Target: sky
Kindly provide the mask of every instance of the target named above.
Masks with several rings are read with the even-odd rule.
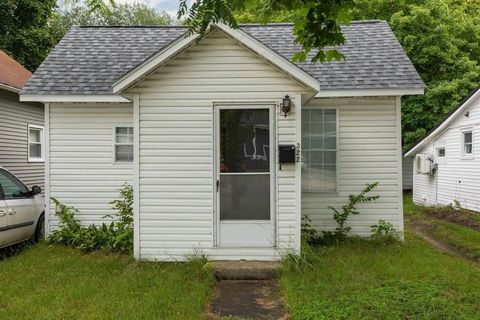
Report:
[[[179,2],[179,0],[115,0],[119,3],[129,3],[138,2],[146,4],[147,6],[155,8],[158,11],[165,11],[169,13],[171,15],[175,16],[178,10]]]

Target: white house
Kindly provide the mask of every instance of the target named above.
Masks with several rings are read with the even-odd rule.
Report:
[[[41,101],[46,105],[47,195],[80,209],[79,217],[85,224],[101,222],[104,215],[111,212],[109,202],[117,197],[121,183],[128,182],[134,185],[135,256],[142,259],[159,260],[183,259],[194,251],[204,253],[211,259],[244,259],[267,260],[279,259],[286,250],[300,250],[301,214],[308,214],[319,229],[331,229],[334,225],[328,205],[339,207],[345,203],[349,194],[356,193],[367,183],[378,181],[380,200],[363,206],[361,215],[351,218],[354,234],[369,235],[371,225],[382,219],[390,220],[398,230],[403,230],[400,113],[401,95],[422,94],[425,86],[386,23],[382,21],[353,22],[344,29],[346,44],[340,48],[348,60],[322,64],[292,63],[291,58],[298,48],[293,46],[292,24],[242,25],[238,30],[215,24],[204,37],[186,36],[184,27],[75,27],[66,35],[36,72],[22,93],[23,101]],[[58,225],[53,207],[48,203],[47,227],[50,231]]]
[[[0,49],[0,165],[14,174],[19,178],[30,188],[36,185],[44,189],[44,151],[43,147],[44,135],[44,105],[40,103],[30,102],[20,102],[19,94],[22,88],[33,74]]]
[[[457,200],[462,207],[476,211],[480,211],[480,101],[480,87],[470,94],[447,116],[445,120],[427,134],[425,138],[411,148],[405,155],[414,159],[413,190],[413,199],[415,203],[427,205],[445,205],[454,204]]]

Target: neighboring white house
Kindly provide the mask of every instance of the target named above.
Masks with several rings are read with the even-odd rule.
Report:
[[[361,214],[351,218],[352,233],[368,236],[371,225],[382,219],[392,222],[398,230],[403,231],[400,99],[402,95],[423,94],[424,84],[386,23],[382,21],[354,22],[343,29],[347,43],[340,48],[348,60],[323,64],[291,63],[291,57],[296,51],[291,24],[242,25],[238,30],[214,24],[201,40],[198,35],[187,36],[185,27],[74,27],[61,41],[35,73],[22,93],[23,101],[42,101],[46,105],[47,159],[47,195],[80,209],[79,217],[85,224],[101,222],[104,215],[112,212],[109,202],[117,197],[121,183],[128,182],[134,185],[134,253],[137,258],[153,260],[181,260],[194,251],[204,253],[211,259],[244,259],[267,260],[279,259],[286,250],[300,250],[301,213],[309,215],[317,229],[332,229],[334,225],[328,206],[342,207],[350,194],[359,192],[367,183],[378,181],[380,200],[361,206]],[[47,230],[57,227],[54,208],[48,203]]]
[[[25,183],[30,188],[37,185],[44,189],[44,170],[45,166],[44,161],[44,104],[33,102],[20,102],[20,91],[32,74],[25,68],[2,51],[0,51],[0,165],[13,173]]]
[[[466,97],[449,115],[422,140],[406,153],[406,157],[414,157],[413,199],[415,203],[427,205],[445,205],[454,204],[457,200],[462,207],[480,212],[480,87]]]

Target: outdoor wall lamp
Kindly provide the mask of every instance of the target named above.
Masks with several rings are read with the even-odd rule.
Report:
[[[290,95],[285,95],[285,96],[282,100],[282,105],[281,110],[284,114],[284,117],[287,117],[287,112],[288,114],[291,110],[291,100],[289,96]]]

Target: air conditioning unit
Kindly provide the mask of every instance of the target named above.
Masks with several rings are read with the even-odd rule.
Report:
[[[433,161],[433,155],[427,154],[417,154],[415,160],[415,169],[417,173],[426,174],[433,174],[434,170]]]

